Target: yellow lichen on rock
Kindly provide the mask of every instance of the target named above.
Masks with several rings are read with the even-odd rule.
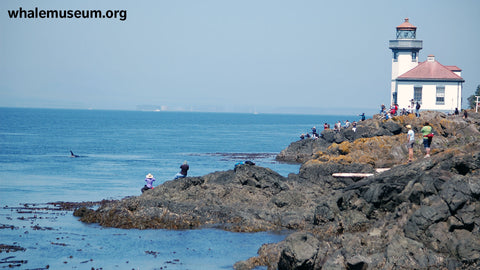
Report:
[[[329,162],[332,162],[340,164],[350,164],[354,161],[352,157],[353,156],[347,155],[339,155],[337,156],[331,156],[329,160]]]
[[[359,163],[370,164],[374,166],[379,163],[383,164],[388,163],[396,159],[393,149],[395,147],[401,146],[405,144],[404,134],[392,136],[380,136],[368,138],[359,138],[353,142],[345,141],[339,144],[333,143],[328,148],[326,152],[317,152],[315,159],[318,162],[333,162],[342,164]]]
[[[327,148],[326,152],[327,150],[327,154],[333,154],[338,152],[338,145],[337,143],[333,143]]]
[[[303,163],[306,165],[312,164],[316,164],[323,163],[322,159],[321,161],[321,156],[320,158],[311,159]]]
[[[349,141],[346,141],[342,142],[342,143],[338,145],[338,149],[341,155],[345,155],[349,154],[351,150],[350,147],[351,145]]]

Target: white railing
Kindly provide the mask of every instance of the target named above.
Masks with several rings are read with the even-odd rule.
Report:
[[[477,113],[480,107],[480,96],[476,96],[476,111]]]

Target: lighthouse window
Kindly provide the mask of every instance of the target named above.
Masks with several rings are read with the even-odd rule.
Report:
[[[393,59],[396,63],[398,60],[398,52],[394,51],[393,54]]]
[[[443,86],[437,86],[436,89],[436,105],[444,105],[445,103],[445,87]]]
[[[422,103],[422,87],[420,86],[416,87],[414,87],[414,101],[417,102]]]
[[[412,52],[412,61],[415,62],[416,62],[417,53],[416,52]]]

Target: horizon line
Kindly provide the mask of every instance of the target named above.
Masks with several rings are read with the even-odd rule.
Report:
[[[264,110],[207,110],[197,109],[193,110],[189,109],[156,110],[150,109],[145,110],[139,109],[111,108],[80,108],[58,107],[24,106],[0,106],[0,108],[11,109],[35,109],[68,110],[97,111],[115,111],[160,112],[173,113],[171,112],[188,113],[221,113],[244,114],[269,114],[292,115],[342,115],[353,116],[357,114],[365,113],[365,115],[373,115],[372,111],[376,111],[376,109],[354,108],[344,109],[346,108],[330,108],[324,109],[312,107],[306,107],[302,108],[298,107],[281,107]],[[324,110],[326,112],[319,112],[318,110]],[[315,113],[309,110],[317,110]],[[358,113],[353,113],[352,111],[356,111]],[[293,110],[298,110],[298,112],[292,111]],[[341,112],[343,111],[350,111],[348,112]]]

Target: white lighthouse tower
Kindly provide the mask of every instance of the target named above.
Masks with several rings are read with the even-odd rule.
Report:
[[[397,98],[398,92],[396,81],[397,77],[412,69],[418,65],[418,60],[419,52],[422,48],[422,40],[416,40],[416,27],[410,23],[407,17],[404,22],[396,28],[396,39],[389,42],[389,48],[393,51],[392,62],[391,101],[392,104],[397,104],[398,102]]]

